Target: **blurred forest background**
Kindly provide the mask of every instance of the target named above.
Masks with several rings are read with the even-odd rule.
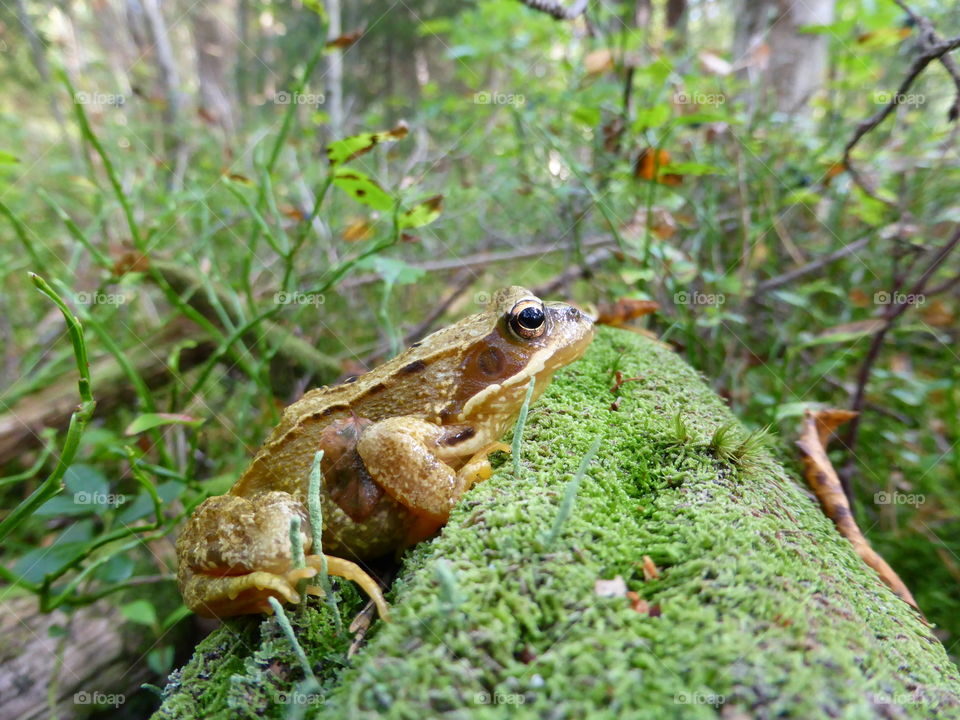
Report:
[[[568,3],[481,0],[467,3],[310,0],[286,4],[262,0],[13,0],[0,6],[0,480],[4,628],[34,649],[31,660],[4,654],[3,684],[32,661],[39,687],[0,687],[32,712],[79,688],[85,671],[128,697],[123,711],[137,717],[157,703],[138,683],[160,684],[197,640],[173,582],[175,530],[204,496],[227,490],[287,404],[307,388],[370,368],[429,331],[478,309],[493,288],[515,283],[590,305],[627,298],[656,300],[661,310],[639,323],[688,359],[750,427],[774,426],[789,458],[804,407],[835,406],[863,411],[832,455],[855,497],[855,516],[873,544],[903,578],[955,658],[960,646],[960,399],[957,313],[960,308],[960,252],[953,256],[959,219],[955,65],[944,52],[923,63],[916,81],[898,96],[901,83],[939,40],[960,34],[960,20],[954,3],[875,0],[744,1],[704,0]],[[367,155],[329,157],[324,147],[342,137],[387,130]],[[93,400],[77,407],[77,350],[88,353]],[[52,297],[59,297],[83,324],[85,345],[72,335]],[[888,110],[882,123],[859,137],[859,123]]]

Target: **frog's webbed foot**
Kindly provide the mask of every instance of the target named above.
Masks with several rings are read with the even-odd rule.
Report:
[[[362,589],[374,603],[381,619],[389,622],[389,613],[388,606],[378,583],[366,572],[359,566],[351,561],[329,555],[325,555],[328,575],[339,577],[352,581],[359,585]],[[308,567],[316,574],[322,569],[322,559],[320,555],[310,555],[305,558]],[[316,587],[314,582],[311,587]]]
[[[505,443],[497,441],[491,443],[480,450],[460,469],[457,475],[464,479],[467,489],[475,484],[486,480],[491,477],[493,470],[488,458],[490,454],[500,451],[510,453],[512,448]]]

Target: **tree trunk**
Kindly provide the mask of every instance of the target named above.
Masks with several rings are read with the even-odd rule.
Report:
[[[231,145],[236,126],[232,84],[228,76],[235,59],[235,37],[217,16],[218,3],[205,3],[195,9],[192,16],[192,26],[196,56],[200,103],[208,122],[217,124],[224,133],[227,146]]]
[[[281,717],[288,713],[335,718],[519,717],[768,718],[925,718],[960,713],[960,676],[931,630],[864,565],[799,483],[768,451],[736,450],[746,433],[722,402],[685,363],[661,344],[628,332],[604,328],[583,360],[560,374],[531,413],[523,437],[520,477],[509,459],[460,503],[441,535],[407,554],[391,597],[392,623],[375,623],[367,646],[348,661],[349,635],[336,636],[328,608],[320,601],[288,613],[321,686],[301,686],[302,670],[273,618],[235,619],[212,634],[166,688],[166,700],[154,718]],[[347,621],[362,601],[351,586],[337,593]],[[596,439],[601,443],[579,486],[571,479]],[[733,422],[732,437],[719,444],[727,453],[709,447],[715,430]]]
[[[790,114],[807,114],[811,98],[822,88],[826,72],[828,55],[828,35],[816,33],[804,33],[800,31],[804,26],[827,25],[833,22],[834,0],[806,0],[800,3],[793,0],[778,0],[780,13],[770,30],[769,43],[771,48],[770,67],[770,81],[776,93],[778,111]]]
[[[330,139],[340,139],[344,134],[343,81],[343,54],[341,49],[335,46],[329,50],[327,60],[326,87],[325,105],[329,114],[329,129]],[[328,40],[334,40],[342,35],[341,18],[341,5],[340,0],[326,0],[326,7],[328,18]]]
[[[738,9],[732,52],[735,66],[750,80],[753,87],[743,97],[753,112],[758,106],[773,108],[781,112],[801,117],[809,114],[811,98],[822,88],[826,75],[828,52],[828,37],[823,34],[801,32],[802,27],[810,25],[826,25],[833,22],[834,0],[810,0],[800,3],[789,0],[743,0]]]

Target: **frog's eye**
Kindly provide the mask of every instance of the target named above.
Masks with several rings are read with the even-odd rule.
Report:
[[[546,327],[546,317],[541,303],[534,300],[527,300],[517,303],[511,311],[508,319],[511,330],[518,336],[524,339],[532,339],[542,335]]]

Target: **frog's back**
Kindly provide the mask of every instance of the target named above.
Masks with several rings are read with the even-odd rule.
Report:
[[[437,332],[385,364],[363,375],[336,386],[313,389],[285,409],[280,422],[261,447],[250,465],[230,492],[248,497],[262,491],[280,490],[304,496],[315,452],[320,449],[317,439],[327,426],[343,418],[360,417],[376,422],[390,417],[409,416],[442,423],[445,410],[456,396],[464,346],[483,338],[490,331],[487,324],[464,322]]]

